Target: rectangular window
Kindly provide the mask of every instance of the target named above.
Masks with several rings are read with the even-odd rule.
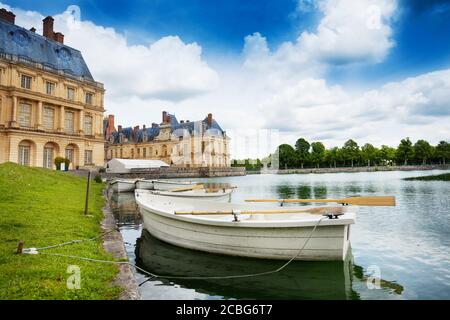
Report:
[[[84,131],[86,135],[92,135],[92,132],[93,120],[92,116],[86,115],[84,121]]]
[[[47,80],[46,85],[46,94],[49,95],[54,95],[55,93],[55,83],[49,82]]]
[[[68,133],[73,133],[74,131],[74,113],[72,112],[65,112],[65,132]]]
[[[49,130],[53,130],[54,128],[54,121],[55,111],[53,108],[49,107],[44,107],[43,110],[43,125],[44,129]]]
[[[120,149],[120,158],[123,158],[123,149]]]
[[[53,168],[54,148],[44,148],[43,167],[49,169],[53,169]]]
[[[27,89],[31,89],[31,87],[32,77],[26,75],[22,75],[21,78],[21,87]]]
[[[71,100],[75,100],[75,89],[70,87],[68,87],[67,90],[67,99]]]
[[[143,158],[146,158],[147,157],[146,152],[147,152],[147,148],[143,148]]]
[[[89,105],[92,105],[93,103],[93,94],[91,93],[86,93],[85,98],[85,103]]]
[[[19,125],[25,127],[31,127],[31,105],[26,103],[21,103],[19,104],[18,121]]]
[[[29,166],[30,164],[30,146],[19,146],[19,163],[20,165]]]
[[[85,165],[91,165],[92,163],[92,150],[85,150],[85,162],[84,160]]]

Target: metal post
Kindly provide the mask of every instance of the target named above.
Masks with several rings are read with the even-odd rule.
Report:
[[[88,213],[89,197],[90,184],[91,178],[91,172],[89,169],[88,175],[87,188],[86,192],[85,209],[84,214],[87,215]]]

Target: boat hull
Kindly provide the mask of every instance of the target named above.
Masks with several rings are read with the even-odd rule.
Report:
[[[349,233],[350,224],[354,223],[354,219],[337,219],[329,220],[325,217],[318,225],[317,218],[315,221],[299,222],[294,224],[281,221],[270,223],[262,223],[247,221],[234,222],[228,221],[212,224],[205,220],[196,221],[183,216],[178,216],[162,211],[158,208],[143,204],[138,195],[137,200],[143,219],[145,229],[156,238],[168,243],[185,248],[218,254],[266,259],[289,260],[298,254],[301,247],[306,246],[295,259],[310,261],[344,261],[350,244]],[[258,219],[259,214],[247,219]],[[317,226],[311,236],[312,229]],[[197,200],[198,203],[206,200]]]
[[[128,181],[116,180],[111,183],[111,188],[113,191],[114,192],[120,193],[121,192],[133,192],[135,189],[135,183],[130,181]]]
[[[153,183],[151,180],[137,180],[135,185],[136,187],[136,189],[151,190],[155,189],[154,188]]]
[[[195,186],[197,184],[196,182],[174,181],[153,180],[153,186],[155,190],[168,191],[175,189],[182,188],[187,188]]]

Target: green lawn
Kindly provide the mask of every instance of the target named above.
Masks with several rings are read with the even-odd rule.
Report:
[[[416,180],[421,181],[450,181],[450,173],[446,173],[447,174],[434,175],[428,176],[414,177],[406,178],[403,180],[414,181]]]
[[[25,248],[46,246],[78,239],[92,238],[101,234],[100,223],[103,217],[101,209],[105,203],[102,194],[103,185],[93,182],[91,187],[89,213],[90,217],[84,216],[86,180],[66,173],[37,168],[29,168],[10,163],[0,164],[0,299],[116,299],[120,293],[120,287],[110,285],[118,271],[117,265],[101,264],[66,258],[42,255],[14,254],[18,243],[23,239]],[[101,239],[44,251],[50,253],[61,253],[99,259],[113,260],[112,256],[103,250]],[[69,265],[76,265],[80,268],[81,282],[81,289],[67,289],[67,279],[72,275],[66,271]]]

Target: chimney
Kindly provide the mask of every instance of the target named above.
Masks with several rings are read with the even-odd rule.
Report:
[[[171,117],[172,116],[168,115],[166,117],[166,123],[169,124],[171,123]]]
[[[184,123],[184,120],[180,120],[180,123]]]
[[[115,128],[114,119],[115,121],[114,115],[108,115],[108,126],[106,134],[108,138],[114,131],[115,133]]]
[[[167,113],[168,112],[164,111],[162,113],[162,123],[165,123],[166,121]]]
[[[154,128],[158,127],[158,124],[156,123],[152,123],[152,128]]]
[[[208,126],[211,127],[212,125],[213,117],[212,119],[212,115],[213,114],[209,113],[207,119]]]
[[[53,17],[49,16],[48,16],[44,19],[43,20],[43,36],[49,39],[53,40],[55,39],[54,34],[54,21]]]
[[[29,30],[34,33],[36,32],[36,28],[33,27]]]
[[[1,19],[12,24],[15,24],[15,17],[16,17],[14,13],[10,11],[5,10],[7,9],[2,8],[1,10],[0,8],[0,19]]]
[[[62,44],[64,44],[64,35],[60,32],[56,32],[58,33],[54,33],[54,40]]]
[[[143,126],[143,130],[146,130],[146,125],[144,124]]]

